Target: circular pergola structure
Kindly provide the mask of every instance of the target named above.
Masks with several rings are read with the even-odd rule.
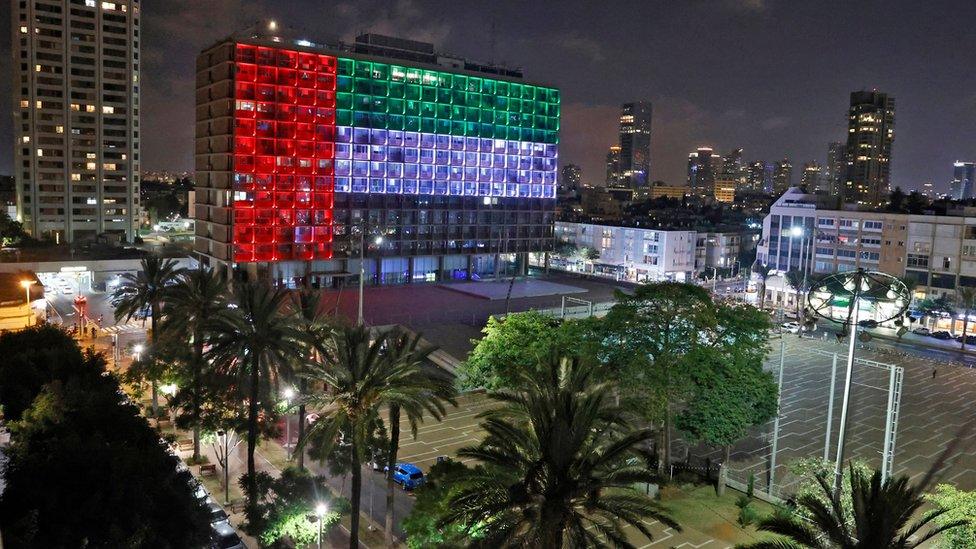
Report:
[[[860,270],[837,273],[826,276],[811,287],[807,295],[808,305],[818,316],[847,326],[859,319],[869,318],[880,323],[899,317],[905,313],[911,301],[911,294],[905,284],[895,277],[884,273]]]

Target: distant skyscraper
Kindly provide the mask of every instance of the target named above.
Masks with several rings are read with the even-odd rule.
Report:
[[[713,148],[701,147],[689,154],[688,167],[688,185],[692,195],[702,197],[714,197],[714,188],[717,172],[722,166],[722,157],[713,153]]]
[[[619,140],[620,152],[620,173],[619,184],[636,191],[648,189],[650,170],[650,147],[651,141],[652,107],[650,102],[639,101],[622,105],[620,120]]]
[[[921,189],[919,189],[920,194],[921,194],[927,198],[933,199],[936,198],[936,194],[933,182],[926,182],[922,184]]]
[[[805,188],[808,193],[812,193],[816,191],[824,191],[825,184],[824,183],[825,179],[824,168],[817,161],[813,161],[804,164],[803,172],[801,174],[801,186]]]
[[[582,186],[581,179],[581,170],[580,166],[573,164],[566,164],[562,169],[560,175],[560,179],[558,187],[558,195],[566,197],[574,197],[578,195]]]
[[[746,186],[748,178],[748,171],[742,159],[743,152],[743,148],[738,148],[731,151],[723,157],[723,163],[721,173],[721,179],[728,181],[734,181],[737,188]]]
[[[890,187],[890,165],[892,144],[894,137],[895,100],[884,93],[875,91],[858,91],[850,93],[849,130],[846,150],[847,166],[844,195],[847,202],[871,205],[881,205],[887,201]]]
[[[609,151],[606,158],[606,188],[619,188],[626,185],[621,180],[622,177],[620,168],[621,160],[621,146],[614,145],[610,147]]]
[[[752,190],[770,193],[772,189],[772,182],[773,166],[767,162],[759,160],[749,163],[747,172],[747,187]]]
[[[783,161],[775,163],[775,166],[773,176],[773,194],[778,196],[780,195],[792,186],[792,165],[787,157]]]
[[[958,200],[967,200],[976,196],[976,189],[974,189],[974,180],[976,180],[976,165],[972,162],[963,162],[955,161],[954,166],[953,178],[950,184],[950,198]]]
[[[830,142],[828,145],[827,160],[825,168],[825,186],[824,190],[827,194],[834,195],[840,194],[842,188],[844,187],[843,182],[846,177],[847,166],[846,153],[846,144],[842,142]]]
[[[14,68],[13,83],[15,117],[15,172],[18,216],[32,236],[65,242],[88,239],[107,233],[128,242],[134,238],[139,206],[139,53],[140,3],[136,0],[91,1],[33,0],[8,3],[12,7]]]

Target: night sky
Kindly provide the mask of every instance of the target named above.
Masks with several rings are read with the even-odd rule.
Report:
[[[358,32],[369,31],[434,42],[440,50],[480,60],[495,60],[522,67],[528,80],[558,86],[563,94],[561,162],[582,164],[584,181],[603,184],[606,148],[616,142],[616,120],[620,103],[644,98],[654,102],[651,178],[679,184],[685,177],[687,153],[699,145],[712,145],[722,153],[743,146],[746,160],[791,158],[797,183],[803,161],[825,161],[827,141],[845,139],[848,95],[851,90],[875,88],[895,95],[897,108],[891,184],[910,189],[928,180],[945,189],[955,159],[976,160],[976,35],[970,23],[976,19],[976,1],[904,1],[724,0],[508,2],[436,1],[323,1],[143,0],[142,167],[147,170],[190,170],[193,164],[194,57],[203,47],[266,16],[299,30],[311,41],[338,36],[350,41]],[[0,55],[0,94],[5,112],[11,112],[9,10],[0,10],[0,28],[4,33]],[[0,133],[0,173],[11,173],[11,128],[8,116]]]

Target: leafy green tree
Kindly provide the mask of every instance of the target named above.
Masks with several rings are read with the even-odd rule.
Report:
[[[122,276],[122,281],[114,293],[113,299],[116,303],[114,316],[117,322],[124,318],[128,320],[138,313],[151,313],[151,334],[149,354],[155,351],[158,334],[157,326],[162,312],[162,304],[168,286],[176,281],[181,272],[175,260],[151,256],[143,259],[138,274],[126,273]],[[152,410],[154,415],[158,415],[159,410],[158,393],[158,378],[150,378],[152,397]]]
[[[0,336],[0,373],[6,381],[9,368],[32,364],[36,370],[12,391],[0,393],[0,403],[6,411],[16,410],[16,419],[7,413],[14,443],[4,451],[8,459],[4,472],[6,487],[0,498],[0,523],[4,524],[4,541],[11,547],[200,547],[209,540],[209,526],[204,508],[194,497],[190,473],[177,471],[178,459],[169,452],[121,391],[116,378],[106,372],[104,358],[91,352],[83,353],[69,335],[54,327],[42,326]],[[25,396],[31,402],[25,409],[20,406]]]
[[[936,488],[935,493],[926,496],[927,501],[946,512],[935,519],[935,523],[941,526],[956,523],[961,521],[965,524],[944,532],[940,541],[940,547],[947,549],[968,549],[976,547],[976,492],[968,491],[962,491],[952,485],[940,484]]]
[[[955,313],[954,305],[951,299],[946,295],[941,295],[937,297],[927,297],[918,302],[917,307],[922,314],[928,317],[938,317],[946,315],[950,316]]]
[[[289,467],[282,471],[280,477],[273,477],[265,472],[257,472],[258,500],[252,505],[258,512],[243,525],[245,531],[259,540],[262,547],[300,547],[309,546],[316,543],[319,531],[319,524],[309,520],[309,516],[314,514],[317,504],[325,504],[328,510],[323,519],[323,537],[340,519],[342,514],[348,512],[348,501],[332,497],[324,476],[314,476],[305,470]],[[241,479],[241,486],[246,487],[250,480],[246,475]]]
[[[801,315],[801,307],[804,306],[803,301],[803,297],[808,288],[807,287],[803,272],[798,270],[790,270],[785,274],[785,278],[790,288],[793,289],[796,295],[795,304],[795,311],[798,319]]]
[[[386,454],[387,480],[385,523],[385,533],[388,545],[395,546],[393,509],[395,501],[395,485],[393,474],[399,448],[401,415],[406,416],[413,438],[417,438],[419,424],[428,416],[438,421],[442,420],[446,412],[445,404],[449,403],[456,406],[454,377],[452,373],[428,360],[433,347],[420,347],[420,334],[414,335],[395,329],[388,337],[388,345],[383,356],[387,361],[413,370],[413,375],[404,375],[396,391],[390,391],[387,399],[390,439]]]
[[[571,353],[594,338],[595,320],[579,321],[563,321],[535,311],[508,314],[505,318],[490,317],[482,332],[484,336],[478,340],[471,340],[476,345],[459,369],[459,384],[462,389],[472,389],[483,388],[491,390],[512,386],[521,371],[534,368],[555,349],[565,349]]]
[[[284,291],[270,288],[267,284],[247,283],[235,286],[232,301],[236,307],[223,310],[213,319],[209,355],[218,372],[236,379],[247,391],[248,412],[247,443],[247,473],[253,481],[256,468],[254,455],[259,435],[259,413],[263,407],[266,414],[274,414],[272,395],[277,394],[278,379],[288,376],[299,352],[301,336],[291,317],[282,312],[289,295]],[[249,502],[256,501],[256,487],[252,481],[247,492]]]
[[[850,512],[846,511],[844,501],[834,495],[827,475],[815,476],[822,498],[807,494],[797,497],[797,504],[810,521],[795,515],[776,514],[759,520],[758,526],[760,530],[780,535],[785,539],[759,542],[745,546],[751,549],[783,548],[848,549],[896,548],[909,549],[921,546],[941,533],[965,525],[963,520],[936,524],[936,520],[948,511],[942,509],[926,512],[916,522],[910,523],[926,501],[919,485],[912,485],[907,475],[882,480],[880,470],[870,474],[851,468],[849,475],[851,502]]]
[[[630,525],[649,539],[653,538],[644,521],[652,518],[676,529],[680,529],[655,500],[635,488],[636,484],[652,482],[656,477],[648,467],[649,456],[642,448],[653,436],[652,430],[631,427],[611,401],[612,385],[597,381],[597,368],[576,360],[560,360],[554,355],[542,366],[521,372],[517,391],[500,391],[490,395],[503,406],[485,413],[482,426],[486,434],[480,445],[460,449],[457,456],[479,462],[485,468],[465,471],[456,478],[457,491],[452,493],[442,525],[461,525],[484,534],[483,546],[513,546],[554,548],[611,545],[630,547],[622,527]]]
[[[724,447],[726,464],[730,459],[731,446],[748,434],[748,428],[767,422],[775,416],[777,409],[777,387],[770,373],[763,370],[761,361],[749,360],[740,353],[728,355],[709,348],[699,353],[699,369],[693,374],[695,390],[686,408],[679,413],[676,419],[676,426],[696,440],[710,445]]]
[[[694,373],[697,369],[696,351],[706,344],[702,336],[713,332],[717,324],[710,295],[707,290],[693,285],[667,282],[644,285],[637,288],[632,296],[620,295],[617,303],[606,316],[605,360],[619,376],[622,399],[626,408],[637,413],[645,419],[660,424],[658,447],[660,474],[670,468],[672,431],[675,410],[694,393]]]
[[[318,344],[320,362],[311,365],[302,373],[314,384],[320,384],[325,390],[304,396],[306,403],[320,411],[319,418],[312,424],[304,440],[299,442],[299,452],[308,440],[317,440],[321,442],[320,450],[327,455],[333,447],[348,444],[352,479],[351,486],[351,503],[350,548],[357,549],[362,487],[362,464],[366,459],[370,450],[369,435],[374,432],[379,410],[391,403],[414,401],[429,411],[443,406],[438,399],[425,399],[417,393],[423,373],[410,361],[392,359],[394,354],[387,351],[396,343],[396,332],[392,331],[373,336],[368,328],[342,326],[333,330],[328,338]]]
[[[165,303],[168,314],[162,325],[163,331],[171,334],[193,351],[187,362],[189,369],[190,416],[189,423],[193,429],[193,461],[200,461],[200,410],[202,406],[202,382],[204,370],[207,366],[204,360],[204,346],[214,320],[218,313],[226,309],[226,281],[219,271],[201,268],[182,272],[165,297]]]
[[[453,523],[441,526],[441,521],[451,512],[450,501],[460,492],[460,486],[457,481],[459,477],[472,474],[467,466],[457,460],[447,459],[431,466],[425,477],[425,483],[415,491],[415,503],[410,513],[402,522],[403,529],[407,536],[407,545],[409,549],[425,549],[430,548],[445,549],[464,548],[478,543],[483,535],[478,527],[470,529],[461,523]],[[483,466],[475,466],[475,474],[486,474]]]
[[[5,211],[0,213],[0,245],[5,247],[13,245],[29,238],[21,223],[10,218]]]

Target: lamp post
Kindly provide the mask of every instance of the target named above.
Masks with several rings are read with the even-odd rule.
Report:
[[[288,411],[290,407],[291,401],[295,397],[295,392],[293,388],[289,387],[284,390],[283,394],[286,404],[284,416],[286,429],[286,434],[285,447],[287,456],[289,460],[292,459],[290,448],[291,447],[290,424],[290,419],[288,415]]]
[[[806,291],[807,285],[807,278],[808,262],[807,257],[809,252],[807,242],[805,227],[793,226],[791,229],[791,238],[796,237],[801,237],[800,248],[801,253],[800,262],[800,266],[803,276],[800,289],[798,289],[796,297],[797,301],[800,305],[800,323],[801,327],[798,333],[802,338],[802,332],[805,327],[805,303],[801,303],[802,293]]]
[[[133,346],[133,355],[134,361],[138,362],[145,347],[141,344],[137,344]]]
[[[833,492],[834,498],[839,498],[842,489],[843,463],[846,441],[846,431],[848,418],[857,330],[861,309],[873,310],[876,316],[881,316],[883,322],[902,315],[908,307],[911,295],[904,283],[889,274],[859,270],[833,274],[821,280],[808,292],[808,301],[813,311],[822,318],[841,323],[850,330],[845,382],[841,410],[837,449],[835,458]],[[888,448],[888,435],[887,431],[885,452],[893,452],[893,448]],[[891,474],[887,467],[888,459],[886,454],[884,471]],[[889,398],[889,420],[891,416],[891,399]],[[879,305],[888,305],[888,309],[881,309]],[[834,313],[839,308],[842,312]]]
[[[25,289],[27,314],[27,326],[31,326],[31,318],[32,314],[31,307],[30,290],[31,286],[36,283],[33,280],[25,279],[20,282],[21,286]]]
[[[224,505],[229,505],[229,437],[227,432],[221,429],[217,431],[218,440],[223,447],[222,465],[224,470],[224,478],[225,492]],[[218,460],[220,461],[220,456],[218,456]]]
[[[361,327],[364,323],[363,308],[364,295],[365,259],[365,238],[366,228],[362,227],[360,233],[360,268],[359,287],[357,325]],[[377,236],[374,241],[377,246],[383,243],[383,236]]]
[[[327,504],[319,502],[316,506],[315,510],[315,514],[317,518],[318,526],[318,549],[321,549],[322,545],[323,525],[324,517],[327,512]]]

